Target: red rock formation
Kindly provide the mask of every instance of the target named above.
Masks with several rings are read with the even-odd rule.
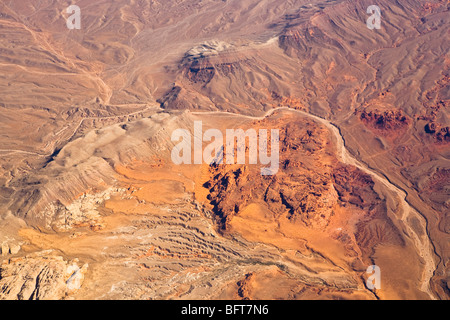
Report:
[[[205,185],[210,191],[209,197],[223,229],[227,229],[227,224],[231,218],[252,202],[264,202],[270,210],[276,215],[288,214],[291,219],[298,219],[307,225],[313,227],[322,227],[328,225],[328,220],[332,213],[332,207],[336,202],[337,196],[331,181],[330,168],[320,163],[319,158],[323,156],[327,137],[326,132],[319,128],[317,124],[309,123],[305,129],[305,124],[298,121],[290,122],[283,119],[278,126],[285,128],[280,133],[280,170],[276,176],[262,176],[259,169],[255,166],[242,166],[235,168],[225,165],[214,165],[210,167],[211,178]]]
[[[254,273],[250,273],[246,275],[244,279],[237,282],[238,288],[238,293],[239,299],[245,300],[249,300],[251,299],[251,295],[252,283],[254,279]]]
[[[355,241],[362,252],[365,259],[369,259],[377,245],[384,243],[386,244],[403,245],[404,243],[397,229],[387,215],[385,201],[380,198],[373,188],[375,184],[372,178],[368,175],[355,167],[346,165],[339,165],[333,169],[333,178],[334,184],[339,196],[339,200],[345,204],[354,205],[364,210],[365,215],[357,225],[357,231],[354,233]],[[348,250],[349,254],[355,251],[350,236],[343,234],[341,240]]]
[[[363,123],[372,128],[380,130],[385,132],[401,130],[408,126],[410,122],[408,118],[404,115],[402,111],[389,111],[381,112],[377,110],[371,112],[363,111],[360,115],[360,119]]]
[[[364,209],[373,209],[376,205],[380,204],[381,200],[373,189],[375,183],[369,175],[352,166],[343,165],[339,165],[333,169],[333,179],[334,185],[338,193],[340,201],[354,205]]]
[[[449,126],[445,127],[441,127],[438,123],[434,122],[430,122],[424,128],[426,133],[431,135],[437,143],[446,143],[450,142],[450,128]]]

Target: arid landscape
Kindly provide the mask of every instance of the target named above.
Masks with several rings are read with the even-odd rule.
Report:
[[[450,300],[450,0],[383,0],[199,0],[0,0],[0,300],[83,300],[87,299],[110,300]],[[195,127],[202,122],[202,132],[256,131],[260,157],[265,129],[279,132],[277,172],[263,175],[265,164],[250,162],[257,150],[244,143],[245,163],[213,162],[174,163],[173,155],[178,146],[172,135],[179,130],[193,134],[192,159],[209,144],[207,139],[197,141]],[[69,5],[80,7],[80,28],[68,28]],[[368,28],[371,5],[381,8],[381,28]],[[378,266],[381,273],[376,286],[370,286],[369,266]],[[274,133],[266,146],[274,157]],[[222,154],[232,150],[223,146]]]

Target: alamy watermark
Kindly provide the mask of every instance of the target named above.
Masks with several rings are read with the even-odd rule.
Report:
[[[69,30],[77,29],[81,29],[81,10],[79,6],[75,5],[70,5],[66,10],[66,14],[71,14],[66,20],[66,25]],[[370,16],[365,23],[370,30],[377,29],[377,30],[381,29],[381,10],[379,6],[375,5],[372,5],[367,8],[367,12]]]
[[[366,25],[370,30],[377,29],[377,30],[381,29],[381,10],[379,6],[375,5],[372,5],[367,8],[367,13],[372,15],[367,19]]]
[[[71,15],[67,18],[66,22],[67,28],[71,30],[76,29],[81,29],[81,10],[79,6],[75,5],[71,5],[66,9],[66,13]]]
[[[372,290],[377,289],[377,290],[381,289],[381,268],[375,265],[372,265],[367,268],[366,273],[370,275],[366,281],[366,285],[368,289]]]
[[[271,129],[270,148],[270,154],[268,153],[269,145],[268,129],[259,129],[258,133],[255,129],[249,129],[245,131],[242,129],[227,129],[225,140],[222,131],[215,129],[209,129],[203,133],[203,125],[202,121],[194,121],[194,132],[193,137],[189,130],[185,129],[178,129],[173,132],[171,138],[173,142],[181,141],[173,148],[171,155],[173,163],[177,165],[184,164],[192,164],[192,159],[194,164],[246,164],[247,154],[248,149],[248,164],[257,164],[266,165],[261,170],[261,175],[275,175],[279,169],[279,129]],[[212,142],[206,146],[203,150],[203,142]],[[192,144],[194,153],[192,156]],[[248,146],[246,142],[248,139]]]

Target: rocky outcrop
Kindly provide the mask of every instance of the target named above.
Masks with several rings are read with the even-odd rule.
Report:
[[[21,249],[21,244],[19,243],[9,243],[5,241],[5,242],[2,243],[0,247],[0,252],[1,256],[6,256],[10,254],[13,255],[17,254]]]
[[[435,122],[429,122],[425,127],[425,132],[433,137],[434,140],[438,143],[446,143],[450,142],[450,128],[449,126],[443,127],[439,124]]]
[[[375,184],[371,176],[363,172],[354,166],[339,164],[333,170],[333,181],[338,194],[340,203],[345,206],[354,206],[363,210],[364,214],[357,224],[357,229],[354,235],[356,243],[363,254],[363,259],[369,259],[377,245],[386,244],[403,246],[404,242],[397,229],[388,216],[386,206],[385,200],[380,198],[378,194],[374,189]],[[349,252],[356,251],[351,249],[353,244],[350,240],[348,234],[340,239],[349,248]]]
[[[391,110],[382,112],[377,110],[373,111],[363,111],[360,115],[360,120],[365,124],[371,128],[380,130],[386,133],[390,131],[395,131],[403,129],[407,127],[410,122],[408,118],[404,115],[402,111],[393,111]]]
[[[246,274],[245,278],[237,282],[238,290],[238,295],[239,299],[246,300],[251,300],[252,281],[253,283],[254,281],[254,273],[250,273]]]
[[[378,195],[373,189],[375,184],[372,177],[353,166],[343,165],[337,165],[333,171],[333,177],[334,185],[339,196],[339,200],[344,203],[348,203],[359,207],[363,209],[372,210],[377,205],[381,203],[381,200]]]
[[[62,257],[51,254],[51,251],[43,251],[20,258],[16,258],[4,261],[0,268],[0,300],[50,300],[61,299],[81,288],[88,265],[86,264],[79,268],[77,260],[67,262]]]
[[[97,209],[102,203],[110,198],[112,194],[116,194],[124,191],[124,189],[116,188],[109,188],[106,190],[95,194],[89,193],[85,193],[71,203],[64,206],[60,201],[57,201],[49,204],[43,211],[39,213],[40,215],[48,218],[49,223],[46,227],[59,231],[66,231],[76,227],[89,227],[91,230],[96,231],[103,228],[102,219]]]
[[[300,220],[308,226],[316,228],[323,227],[327,225],[338,197],[331,180],[330,167],[321,165],[317,159],[325,155],[326,131],[313,122],[291,121],[286,118],[279,121],[277,125],[284,128],[280,133],[280,171],[274,176],[262,176],[257,167],[243,165],[236,169],[226,165],[211,165],[210,170],[211,178],[205,185],[210,191],[209,198],[214,207],[223,229],[227,229],[227,224],[234,215],[238,215],[248,204],[256,202],[264,202],[270,211],[277,216],[287,214],[292,220]]]

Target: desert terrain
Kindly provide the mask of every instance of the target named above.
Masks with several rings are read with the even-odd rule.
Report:
[[[120,0],[114,1],[0,0],[0,299],[83,299],[296,300],[337,299],[366,300],[448,300],[450,296],[450,49],[450,1],[380,0],[375,4],[381,8],[381,29],[369,29],[366,24],[372,1],[340,0]],[[207,131],[279,129],[279,169],[275,175],[261,175],[263,164],[174,164],[172,152],[178,143],[171,138],[176,129],[194,133],[195,123],[201,122]],[[75,3],[81,10],[81,29],[68,29],[66,8]],[[381,271],[381,287],[369,288],[367,268],[375,264]],[[252,153],[245,149],[246,160]]]

